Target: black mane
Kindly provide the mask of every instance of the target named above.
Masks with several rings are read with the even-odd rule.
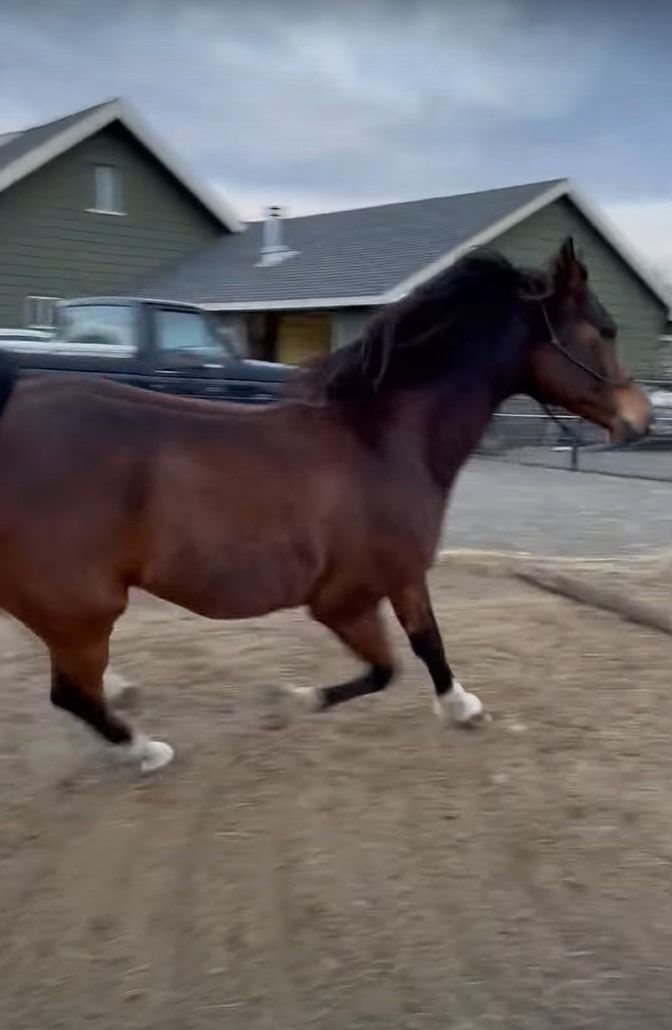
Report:
[[[315,363],[304,373],[310,390],[330,401],[362,400],[390,390],[417,387],[442,379],[458,370],[482,372],[485,366],[508,364],[518,359],[523,335],[522,305],[526,297],[545,295],[548,291],[547,279],[541,273],[523,272],[497,253],[475,250],[377,315],[360,338]]]

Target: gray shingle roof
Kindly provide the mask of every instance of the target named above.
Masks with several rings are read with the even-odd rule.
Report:
[[[244,232],[219,239],[198,252],[139,281],[126,285],[126,292],[198,303],[243,303],[378,296],[394,288],[399,283],[541,195],[563,180],[555,180],[452,196],[397,203],[283,220],[283,243],[299,253],[275,266],[256,267],[261,252],[262,222],[250,223]]]
[[[15,133],[6,133],[6,142],[2,143],[4,137],[0,134],[0,172],[16,161],[91,115],[95,111],[105,108],[114,101],[106,101],[50,122]]]

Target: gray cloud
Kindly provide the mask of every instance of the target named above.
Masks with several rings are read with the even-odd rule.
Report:
[[[126,96],[196,171],[235,199],[333,203],[428,195],[572,173],[612,193],[622,182],[624,124],[605,125],[599,138],[591,113],[614,73],[615,59],[625,38],[614,8],[599,3],[554,5],[513,0],[472,0],[464,3],[321,0],[291,2],[174,0],[23,0],[0,2],[4,54],[0,61],[0,127],[13,128],[118,94]]]

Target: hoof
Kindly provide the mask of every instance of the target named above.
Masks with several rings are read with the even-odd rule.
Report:
[[[323,710],[325,706],[324,696],[323,692],[320,688],[289,685],[282,688],[285,692],[297,705],[301,710],[314,713]]]
[[[459,682],[454,681],[452,689],[448,694],[441,698],[435,698],[435,711],[441,720],[448,719],[458,726],[465,728],[469,728],[485,722],[489,722],[490,718],[481,701],[476,695],[465,691]]]
[[[166,743],[150,739],[138,733],[130,744],[122,745],[120,749],[122,759],[127,762],[138,762],[141,773],[149,773],[154,772],[169,764],[174,759],[174,749]]]
[[[145,752],[140,762],[140,771],[144,774],[154,772],[171,763],[174,758],[174,749],[168,744],[164,742],[151,740],[147,742]]]

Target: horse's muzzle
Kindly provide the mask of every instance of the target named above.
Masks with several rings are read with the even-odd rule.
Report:
[[[646,421],[637,425],[624,418],[619,418],[610,435],[610,441],[613,445],[620,446],[626,446],[635,443],[647,436],[654,421],[653,411],[651,410]]]

